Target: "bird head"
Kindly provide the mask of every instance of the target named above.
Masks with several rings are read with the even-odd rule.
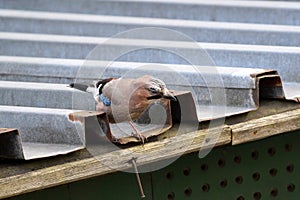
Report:
[[[171,100],[176,101],[176,99],[172,93],[167,89],[166,85],[162,80],[155,78],[151,77],[146,85],[146,90],[148,90],[149,94],[150,95],[146,98],[149,99],[158,99],[163,98]]]

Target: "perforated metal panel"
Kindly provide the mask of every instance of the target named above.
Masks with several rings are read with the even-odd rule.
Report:
[[[234,199],[238,200],[249,199],[300,199],[300,174],[299,167],[300,163],[299,159],[300,145],[299,147],[300,132],[293,133],[285,134],[258,141],[232,147],[232,146],[217,148],[203,159],[199,159],[196,153],[185,156],[172,165],[162,170],[152,174],[154,199],[166,199],[170,200],[179,199]]]

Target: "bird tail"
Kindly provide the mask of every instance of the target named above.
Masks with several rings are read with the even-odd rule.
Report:
[[[85,92],[89,92],[89,88],[92,87],[88,84],[82,83],[71,83],[70,82],[69,87],[80,90]]]

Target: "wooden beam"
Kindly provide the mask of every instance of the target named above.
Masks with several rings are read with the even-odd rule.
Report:
[[[233,125],[230,126],[232,130],[232,144],[235,145],[257,140],[261,139],[275,135],[292,131],[299,130],[300,128],[300,109],[296,109],[294,110],[285,112],[278,114],[268,116],[257,119],[255,119]]]
[[[0,179],[0,199],[38,190],[88,178],[110,173],[117,171],[117,170],[128,169],[132,167],[128,161],[132,160],[133,154],[136,158],[139,166],[157,162],[191,152],[199,151],[200,148],[207,148],[211,147],[211,142],[215,140],[216,142],[216,146],[227,144],[231,142],[231,129],[227,126],[208,130],[201,130],[176,136],[159,141],[149,143],[142,145],[116,151],[99,156],[66,163],[29,172]]]

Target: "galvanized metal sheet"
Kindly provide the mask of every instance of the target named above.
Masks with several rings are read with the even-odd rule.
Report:
[[[300,32],[300,28],[296,26],[271,25],[263,24],[238,23],[198,21],[187,20],[152,18],[98,15],[77,14],[71,13],[64,13],[11,10],[0,9],[0,31],[15,32],[53,34],[84,36],[111,37],[121,32],[136,28],[155,27],[168,28],[182,33],[197,41],[206,42],[232,43],[270,45],[299,46],[300,42],[299,36]],[[147,39],[148,36],[142,34],[134,36],[137,39]],[[162,36],[153,34],[151,39],[160,39]],[[170,37],[169,40],[177,40],[177,38]]]
[[[223,116],[228,116],[242,110],[256,109],[258,105],[258,95],[252,95],[259,90],[256,77],[261,74],[276,74],[276,72],[271,70],[234,68],[216,67],[198,67],[174,65],[162,65],[152,64],[143,69],[136,69],[138,63],[134,63],[130,64],[115,63],[115,65],[107,69],[104,78],[114,77],[118,77],[131,71],[131,77],[139,77],[148,74],[163,79],[170,89],[182,91],[187,90],[192,90],[195,101],[199,104],[198,108],[199,118],[200,122],[208,118],[208,111],[212,112],[212,107],[219,106],[223,107],[228,105],[227,113],[223,113]],[[2,97],[0,102],[5,105],[12,105],[42,107],[57,108],[95,110],[95,105],[93,96],[86,93],[68,88],[67,85],[61,84],[31,83],[21,82],[0,81],[0,93]],[[90,81],[96,80],[103,71],[106,66],[100,66],[98,61],[88,66],[84,66],[77,74],[76,78],[79,83],[81,80]],[[220,89],[224,91],[224,99],[217,105],[209,105],[213,102],[211,93]],[[222,79],[221,83],[214,82],[217,78]],[[145,63],[139,63],[145,67]],[[225,109],[216,109],[220,111]],[[184,79],[189,81],[183,82]],[[212,116],[211,119],[217,116]]]
[[[295,100],[296,102],[300,103],[300,83],[286,82],[282,84],[284,85],[283,86],[286,98],[289,99]]]
[[[38,108],[34,107],[8,106],[0,106],[0,127],[7,127],[0,130],[0,157],[22,159],[28,160],[33,159],[53,156],[68,153],[85,148],[87,144],[87,140],[91,140],[91,138],[97,138],[97,140],[103,141],[103,150],[107,149],[111,149],[111,145],[107,146],[109,140],[116,143],[125,144],[132,142],[141,142],[133,134],[133,130],[128,126],[128,122],[115,125],[109,124],[105,113],[101,113],[93,111],[81,111],[61,109]],[[172,127],[172,119],[169,101],[162,102],[162,106],[166,107],[166,120],[162,128],[161,123],[151,121],[146,127],[143,121],[139,119],[135,125],[146,138],[156,136],[168,130]],[[146,114],[140,117],[147,121],[149,117],[146,112]]]
[[[82,110],[95,110],[95,101],[92,96],[87,94],[83,92],[77,91],[69,87],[65,84],[56,84],[42,83],[24,82],[0,81],[0,105],[21,106],[30,107],[53,108],[67,109]]]
[[[122,16],[153,17],[162,18],[185,19],[193,20],[216,21],[224,21],[250,23],[279,24],[300,25],[300,16],[299,18],[300,4],[297,2],[284,2],[262,1],[244,1],[228,0],[224,1],[214,0],[209,1],[203,0],[191,0],[187,1],[175,0],[171,1],[167,0],[135,0],[99,1],[92,0],[87,3],[85,0],[54,0],[50,1],[38,0],[27,0],[26,2],[21,0],[0,0],[0,8],[12,9],[45,11],[58,12],[84,13],[91,14],[111,15]]]
[[[205,86],[205,80],[196,73],[199,73],[208,76],[213,72],[219,73],[226,87],[231,88],[251,88],[255,87],[255,83],[249,75],[266,71],[265,69],[250,68],[218,67],[212,69],[202,66],[179,65],[173,64],[149,63],[127,62],[118,62],[118,61],[111,63],[107,61],[99,61],[68,59],[47,58],[27,57],[4,56],[0,56],[0,74],[1,80],[14,81],[39,82],[50,83],[63,83],[67,84],[76,80],[105,78],[109,76],[112,77],[118,77],[131,70],[140,71],[133,74],[133,75],[138,76],[149,73],[155,73],[154,75],[164,74],[163,80],[169,84],[176,85],[175,83],[182,84],[176,78],[167,76],[168,71],[188,76],[189,81],[196,86]],[[105,77],[99,77],[102,73]]]
[[[0,52],[2,55],[17,56],[24,56],[77,59],[83,59],[100,43],[98,51],[100,53],[97,58],[89,56],[89,59],[115,60],[113,52],[120,52],[120,50],[128,51],[134,49],[141,49],[133,54],[127,54],[119,58],[117,61],[175,64],[190,64],[185,60],[171,53],[178,48],[185,54],[195,58],[199,57],[199,50],[206,50],[208,54],[217,66],[245,67],[248,68],[265,68],[277,70],[284,81],[293,82],[300,82],[300,77],[296,74],[300,73],[300,67],[296,67],[300,64],[300,47],[294,47],[273,46],[253,45],[228,44],[218,43],[197,43],[199,46],[194,43],[186,42],[176,42],[130,39],[115,39],[107,40],[107,38],[85,37],[35,34],[9,33],[2,32],[0,35],[1,47]],[[206,65],[208,63],[200,60],[192,64]],[[166,52],[168,50],[171,52]]]
[[[75,78],[80,67],[84,64],[84,60],[64,59],[47,58],[29,57],[2,56],[1,56],[0,57],[0,74],[1,80],[12,81],[34,82],[55,83],[61,83],[68,84],[75,81]],[[104,65],[99,62],[100,66]]]
[[[103,78],[114,77],[118,77],[131,71],[135,71],[130,76],[137,77],[148,74],[158,77],[165,81],[170,88],[176,90],[193,90],[195,98],[198,104],[197,108],[200,121],[225,116],[229,116],[240,113],[246,112],[257,109],[259,100],[259,90],[263,91],[266,86],[271,93],[271,97],[275,95],[278,98],[283,98],[281,80],[279,80],[279,95],[272,91],[265,84],[259,83],[261,78],[276,79],[280,79],[276,71],[272,70],[224,67],[216,67],[216,68],[200,66],[178,65],[173,65],[146,63],[115,62],[106,70],[107,62],[95,61],[91,61],[81,67],[75,64],[77,61],[82,64],[79,60],[68,60],[56,59],[44,59],[36,58],[34,62],[41,61],[48,61],[44,68],[45,72],[49,71],[49,64],[56,66],[57,61],[60,61],[60,67],[67,66],[66,69],[73,65],[73,72],[73,77],[63,69],[61,74],[49,74],[49,79],[58,75],[60,80],[66,75],[66,83],[70,78],[79,81],[90,81],[97,80],[100,73],[101,75],[106,68]],[[85,108],[85,109],[94,110],[93,99],[91,95],[85,95],[81,92],[74,91],[73,97],[71,94],[72,90],[66,87],[66,85],[27,83],[33,88],[47,88],[47,92],[51,96],[58,96],[59,92],[63,92],[61,100],[44,98],[49,100],[48,104],[57,104],[62,107],[80,109]],[[227,105],[212,105],[215,111],[219,110],[220,113],[216,112],[212,115],[207,115],[213,109],[209,105],[211,101],[210,93],[215,89],[224,89],[226,95],[225,100]],[[18,92],[26,87],[21,85],[9,91],[17,96],[27,95],[27,97],[17,98],[12,98],[15,100],[24,98],[29,100],[22,103],[27,103],[40,107],[41,102],[34,104],[35,100],[30,100],[32,96],[37,96],[29,94],[39,94],[39,90],[32,90],[31,93],[25,91],[23,92]],[[24,77],[18,67],[10,67],[12,74],[19,73],[19,77]],[[33,76],[43,76],[43,65],[40,66],[40,71]],[[218,84],[214,81],[216,77],[222,79],[222,85]],[[184,84],[181,79],[190,80]],[[169,76],[175,72],[179,76]],[[9,82],[2,82],[11,85],[16,85]],[[91,102],[86,104],[80,104],[80,102]],[[34,67],[26,67],[31,71]],[[225,114],[223,111],[225,106],[227,106]],[[82,101],[82,98],[85,98],[89,101]],[[29,75],[28,80],[30,81],[32,77]],[[56,92],[55,87],[60,88]],[[215,106],[221,106],[216,110]],[[79,70],[76,74],[74,69]],[[16,57],[15,62],[19,61]],[[26,60],[25,57],[20,60]],[[16,65],[22,65],[22,62]],[[63,101],[60,105],[59,101]]]
[[[11,132],[2,132],[0,135],[0,141],[2,141],[2,146],[0,149],[0,156],[4,157],[24,159],[28,160],[31,159],[46,157],[69,153],[84,148],[85,146],[85,131],[88,126],[89,128],[89,123],[86,123],[85,118],[90,115],[102,117],[105,121],[106,117],[101,114],[93,112],[90,114],[85,114],[85,112],[70,110],[55,109],[30,107],[0,106],[0,126],[15,129]],[[104,131],[102,129],[98,129],[99,134]]]

